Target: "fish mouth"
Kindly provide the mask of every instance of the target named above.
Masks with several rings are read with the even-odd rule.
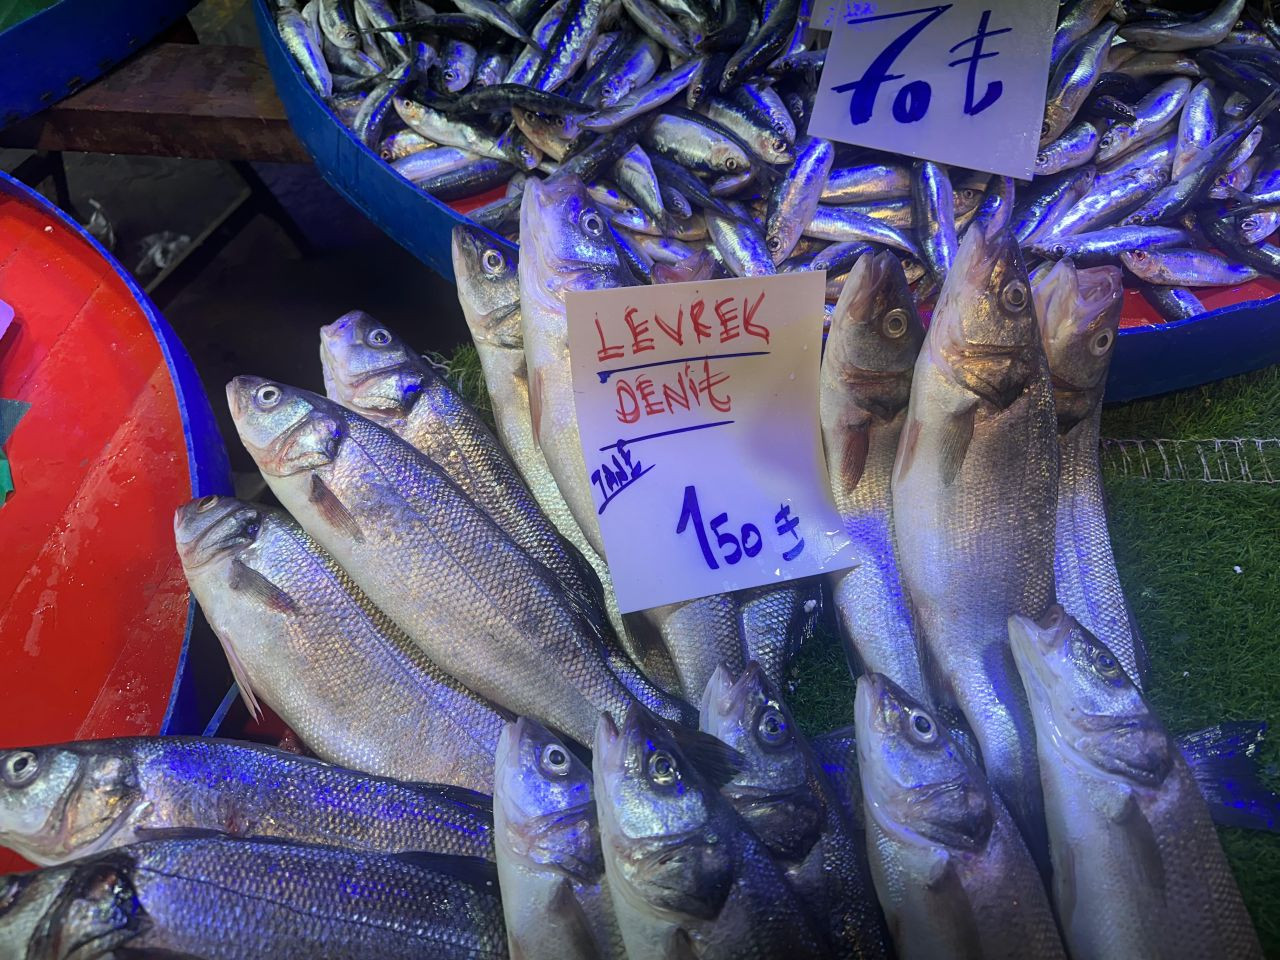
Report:
[[[239,512],[246,505],[232,497],[213,495],[190,501],[178,507],[174,514],[174,528],[176,548],[184,567],[188,570],[195,570],[238,550],[252,541],[244,536],[230,537],[229,533],[241,524]]]
[[[732,717],[740,713],[741,703],[735,705],[734,698],[736,686],[733,676],[724,664],[720,664],[716,668],[704,689],[700,710],[700,721],[706,732],[723,739],[722,732]]]

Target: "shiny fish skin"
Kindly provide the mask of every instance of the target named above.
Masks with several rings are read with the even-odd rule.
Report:
[[[308,81],[319,95],[327,99],[333,92],[333,78],[320,46],[311,36],[306,22],[298,11],[289,7],[283,7],[276,11],[277,29],[286,47],[293,56]]]
[[[1138,249],[1153,249],[1176,246],[1188,243],[1192,239],[1186,230],[1168,227],[1122,226],[1064,236],[1055,235],[1027,246],[1027,252],[1035,256],[1056,260],[1069,258],[1078,266],[1086,267],[1118,262],[1121,253]]]
[[[1245,5],[1245,0],[1222,0],[1215,9],[1202,18],[1166,24],[1160,23],[1144,23],[1126,24],[1120,31],[1119,36],[1127,42],[1144,49],[1162,51],[1181,51],[1195,48],[1212,46],[1222,41],[1235,25]]]
[[[521,236],[527,238],[519,262],[521,321],[527,365],[530,372],[530,406],[535,437],[580,528],[598,554],[603,555],[594,498],[579,439],[569,358],[564,298],[567,289],[591,289],[632,285],[628,274],[623,271],[606,229],[605,218],[597,209],[580,181],[572,177],[543,182],[532,178],[526,182],[521,212]]]
[[[835,309],[822,361],[820,380],[820,418],[828,472],[835,504],[856,552],[854,566],[829,576],[837,619],[851,667],[886,674],[917,697],[926,698],[914,631],[895,556],[890,479],[908,402],[916,358],[925,335],[898,258],[888,251],[861,257],[846,280]]]
[[[393,169],[410,182],[416,184],[432,180],[468,167],[478,159],[477,155],[457,147],[437,146],[412,152],[391,162]]]
[[[625,51],[625,55],[605,81],[602,88],[602,104],[607,107],[615,105],[632,91],[648,83],[654,77],[661,62],[663,51],[660,45],[650,37],[642,36],[632,41]]]
[[[1147,167],[1118,175],[1108,174],[1099,176],[1089,191],[1057,220],[1051,233],[1039,242],[1050,243],[1058,237],[1093,231],[1115,223],[1129,211],[1150,199],[1170,181],[1167,164],[1154,163]],[[1171,156],[1171,149],[1165,155]]]
[[[1184,107],[1179,115],[1177,141],[1171,174],[1176,180],[1192,162],[1198,152],[1208,146],[1218,134],[1218,109],[1213,96],[1213,85],[1211,81],[1202,81],[1192,90]]]
[[[515,712],[528,714],[577,738],[588,737],[599,709],[622,709],[635,700],[607,665],[597,625],[587,620],[547,569],[530,558],[436,466],[395,435],[321,397],[258,378],[240,377],[228,385],[228,399],[240,436],[278,499],[326,546],[367,592],[439,665],[470,688]],[[685,709],[669,701],[654,708],[681,716]]]
[[[816,209],[834,158],[834,148],[829,140],[805,136],[796,146],[795,160],[769,193],[766,221],[766,244],[775,264],[781,263],[791,253]]]
[[[1198,316],[1206,312],[1204,306],[1193,293],[1185,288],[1155,284],[1149,284],[1139,280],[1136,285],[1145,300],[1153,306],[1164,320],[1169,321],[1187,319]]]
[[[1105,18],[1115,4],[1115,0],[1070,0],[1061,7],[1051,48],[1050,59],[1050,68],[1054,68],[1071,47]]]
[[[745,666],[744,650],[739,628],[737,603],[733,594],[717,594],[662,606],[645,611],[644,615],[659,629],[664,645],[674,662],[684,696],[691,702],[698,703],[710,678],[718,666],[723,665],[731,671],[740,672]]]
[[[709,960],[771,960],[776,957],[813,958],[829,956],[778,867],[710,779],[723,780],[727,749],[712,738],[698,747],[703,761],[695,763],[668,731],[634,708],[618,726],[608,714],[602,715],[595,740],[593,771],[606,873],[629,960],[666,960],[682,954]]]
[[[566,82],[583,62],[600,27],[606,10],[606,0],[571,0],[559,22],[545,45],[545,53],[530,82],[535,88],[552,93]]]
[[[1040,147],[1045,146],[1060,137],[1070,124],[1088,96],[1099,75],[1118,25],[1112,22],[1102,24],[1085,35],[1068,50],[1051,74],[1046,100],[1045,115],[1040,137]]]
[[[738,142],[712,128],[703,118],[693,114],[658,113],[641,136],[641,140],[647,148],[688,169],[708,173],[736,173],[750,166],[750,158]]]
[[[748,663],[755,661],[769,681],[780,688],[786,685],[791,662],[802,647],[811,639],[822,610],[822,584],[816,577],[776,585],[736,591],[739,633],[742,639],[744,660]]]
[[[1165,130],[1179,115],[1192,89],[1192,81],[1185,77],[1174,77],[1157,86],[1135,106],[1136,119],[1130,123],[1118,123],[1111,126],[1101,137],[1096,159],[1098,163],[1105,163],[1163,134]]]
[[[461,40],[451,40],[446,43],[442,61],[443,65],[442,74],[446,88],[451,93],[459,93],[470,85],[477,64],[478,52],[474,46]]]
[[[622,5],[638,27],[651,38],[670,51],[682,58],[689,59],[694,55],[681,27],[676,23],[651,0],[622,0]]]
[[[864,203],[870,201],[911,196],[911,184],[910,169],[907,165],[898,163],[869,163],[848,167],[835,167],[831,170],[821,198],[823,203],[833,204]]]
[[[569,7],[569,0],[556,0],[539,19],[532,32],[532,38],[537,47],[545,49],[559,28],[560,23]],[[533,45],[525,47],[513,62],[504,80],[506,83],[530,85],[540,65],[542,54]]]
[[[1042,237],[1052,234],[1060,217],[1085,196],[1093,185],[1096,177],[1096,169],[1092,164],[1045,179],[1044,183],[1037,183],[1013,211],[1012,228],[1019,244],[1030,244]]]
[[[561,533],[590,563],[603,587],[607,614],[621,644],[646,675],[670,691],[678,682],[669,658],[657,643],[638,644],[618,608],[608,567],[581,530],[559,488],[534,435],[520,309],[517,259],[514,251],[474,228],[458,227],[454,230],[452,252],[461,308],[477,348],[498,435],[546,515]]]
[[[724,217],[708,211],[706,222],[711,239],[732,274],[739,277],[773,275],[776,271],[774,260],[767,240],[755,223],[744,219]]]
[[[1034,711],[1055,868],[1052,891],[1073,957],[1187,956],[1262,957],[1262,951],[1200,791],[1178,747],[1105,645],[1055,605],[1039,621],[1017,616],[1010,621],[1011,648]]]
[[[735,749],[744,759],[742,766],[720,790],[768,850],[818,928],[824,931],[836,956],[864,958],[892,956],[888,935],[876,905],[863,839],[848,820],[811,746],[800,731],[776,686],[766,679],[757,663],[750,663],[738,678],[719,667],[708,685],[701,704],[700,729]]]
[[[1042,147],[1037,154],[1034,171],[1036,176],[1046,176],[1089,163],[1097,155],[1100,137],[1097,128],[1091,121],[1082,121],[1072,125],[1065,133],[1051,143]]]
[[[803,230],[804,235],[837,242],[850,241],[859,241],[888,246],[901,251],[913,257],[920,257],[920,252],[914,241],[899,230],[847,206],[818,204],[813,217]]]
[[[333,44],[343,49],[354,50],[358,48],[360,43],[360,36],[354,21],[354,16],[349,7],[343,0],[318,0],[319,23],[326,39]]]
[[[635,88],[604,110],[581,120],[581,127],[599,132],[613,130],[671,100],[683,92],[691,80],[697,65],[693,60],[682,66],[655,77],[649,83]]]
[[[499,960],[506,955],[501,906],[493,865],[481,860],[432,856],[386,856],[263,840],[212,838],[154,840],[34,875],[35,890],[49,877],[62,881],[62,895],[45,911],[26,957],[70,956],[61,949],[77,943],[102,948],[92,956],[202,957],[206,960],[241,960],[250,956],[283,960],[407,960],[429,956],[443,960]],[[20,901],[32,888],[32,879],[7,878]],[[0,919],[0,947],[9,939]]]
[[[590,770],[544,727],[524,717],[504,727],[497,753],[493,807],[497,866],[511,956],[528,960],[624,960],[625,955],[606,882]]]
[[[1151,251],[1140,250],[1121,253],[1121,259],[1127,269],[1147,282],[1185,287],[1236,285],[1256,278],[1259,272],[1251,267],[1231,262],[1210,252],[1193,248],[1171,248]]]
[[[639,144],[634,144],[615,162],[613,171],[618,186],[635,200],[642,210],[660,224],[665,224],[667,217],[661,194],[661,189],[649,157]]]
[[[770,125],[762,121],[761,117],[740,101],[717,96],[710,96],[703,108],[705,115],[736,134],[764,161],[771,164],[790,163],[794,158],[792,143]]]
[[[186,503],[175,514],[175,541],[187,580],[225,651],[243,698],[257,717],[259,695],[321,759],[380,776],[450,784],[490,792],[492,757],[503,718],[496,708],[437,667],[355,584],[335,560],[286,513],[226,497],[213,497]]]
[[[7,765],[20,755],[35,767],[21,789],[0,785],[0,842],[40,865],[52,865],[138,842],[160,830],[213,831],[238,836],[274,837],[294,842],[335,845],[375,853],[422,851],[494,859],[490,797],[463,789],[383,779],[257,744],[209,738],[165,736],[96,740],[10,751],[1,755]]]
[[[912,207],[917,238],[926,264],[936,281],[942,282],[955,259],[958,243],[954,217],[952,184],[946,168],[930,161],[916,161],[912,168]]]
[[[1040,863],[1046,855],[1043,809],[1029,710],[1009,656],[1006,620],[1011,610],[1041,614],[1053,598],[1053,552],[1058,473],[1057,432],[1048,369],[1040,341],[1026,273],[1011,234],[969,230],[940,295],[915,369],[910,402],[891,481],[899,568],[909,596],[936,704],[958,706],[978,739],[989,779],[1006,803]]]
[[[1117,335],[1123,293],[1121,271],[1114,266],[1077,270],[1071,260],[1063,260],[1034,291],[1042,339],[1052,377],[1058,425],[1060,464],[1054,563],[1057,600],[1093,632],[1112,638],[1113,649],[1130,677],[1143,687],[1149,663],[1144,644],[1123,593],[1111,546],[1098,453],[1102,397]]]
[[[856,742],[872,876],[901,960],[934,960],[941,957],[1065,960],[1065,954],[1040,877],[1015,824],[978,765],[954,743],[939,720],[924,706],[878,674],[858,678],[855,705]]]

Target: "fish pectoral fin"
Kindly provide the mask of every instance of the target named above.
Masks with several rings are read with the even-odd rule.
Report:
[[[223,632],[214,627],[214,632],[218,637],[232,673],[233,679],[250,714],[256,720],[260,720],[264,714],[251,684],[248,671],[232,643],[223,636]]]
[[[925,879],[926,887],[932,892],[941,892],[958,882],[951,856],[945,851],[940,849],[935,851],[934,857],[929,866]]]
[[[355,541],[361,543],[366,541],[362,531],[354,517],[332,490],[318,474],[312,472],[308,498],[328,523]]]
[[[741,753],[713,735],[671,722],[663,721],[665,727],[677,742],[681,752],[689,761],[692,766],[714,783],[717,789],[727,783],[743,768],[745,759]]]
[[[949,486],[954,482],[963,464],[973,437],[976,412],[976,406],[971,406],[967,410],[954,414],[947,418],[943,431],[940,448],[940,471],[944,485]]]
[[[664,960],[698,960],[698,953],[688,933],[682,929],[676,929],[672,934],[663,953]]]
[[[892,477],[894,483],[899,482],[910,470],[914,462],[922,426],[921,421],[915,418],[908,418],[903,429],[896,454]]]
[[[583,957],[597,956],[601,954],[600,946],[597,942],[589,919],[581,903],[575,894],[572,883],[566,876],[558,884],[549,902],[549,911],[555,920],[555,926],[566,956]]]
[[[858,428],[847,429],[842,435],[841,464],[841,478],[848,488],[856,487],[864,473],[869,449],[870,429],[868,424]]]
[[[297,603],[290,595],[267,578],[238,559],[231,561],[231,571],[229,584],[232,590],[246,594],[271,609],[281,613],[291,613],[297,610]]]
[[[1154,892],[1164,904],[1167,900],[1166,874],[1160,843],[1137,798],[1132,789],[1125,787],[1120,790],[1109,793],[1106,812],[1112,822],[1124,832],[1130,853],[1129,864],[1134,876],[1134,882]]]

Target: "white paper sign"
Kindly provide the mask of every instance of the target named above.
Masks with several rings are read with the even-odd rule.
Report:
[[[821,273],[799,272],[775,276],[571,292],[567,299],[570,352],[579,427],[609,565],[621,610],[631,611],[732,590],[788,580],[851,565],[848,539],[831,500],[818,421],[818,383],[824,278]]]
[[[1054,0],[957,0],[948,4],[924,5],[917,0],[879,0],[875,3],[834,0],[815,9],[815,24],[825,15],[835,21],[809,129],[811,133],[834,140],[1025,179],[1032,176],[1042,126],[1050,51],[1058,5]]]

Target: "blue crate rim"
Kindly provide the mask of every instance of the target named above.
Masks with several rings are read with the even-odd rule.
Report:
[[[225,451],[219,437],[214,455],[221,450],[221,462],[208,464],[198,454],[198,443],[193,431],[193,420],[200,419],[216,433],[207,399],[190,358],[176,333],[135,280],[101,243],[72,218],[37,191],[0,171],[0,189],[36,207],[86,244],[113,270],[140,307],[158,344],[166,365],[183,426],[184,442],[193,497],[231,492],[230,474]],[[183,639],[165,712],[160,725],[161,732],[168,732],[173,724],[182,680],[185,675],[195,617],[196,599],[189,593]]]

